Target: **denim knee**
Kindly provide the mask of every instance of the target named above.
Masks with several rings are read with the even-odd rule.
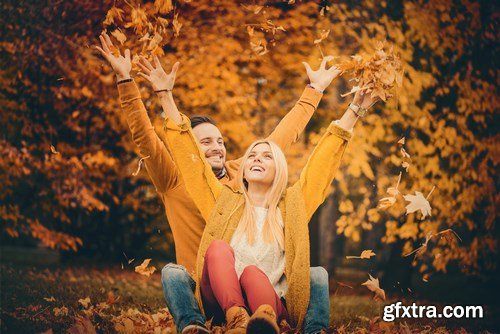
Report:
[[[173,282],[183,281],[191,286],[191,280],[189,275],[187,271],[183,266],[173,263],[169,263],[163,267],[161,273],[161,280],[164,285],[169,285]]]
[[[311,267],[310,270],[310,276],[311,284],[315,284],[328,285],[329,281],[329,276],[327,270],[324,268],[319,266],[317,267]]]

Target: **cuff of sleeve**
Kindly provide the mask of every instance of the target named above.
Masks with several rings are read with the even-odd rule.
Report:
[[[188,131],[191,127],[190,119],[185,115],[186,114],[181,113],[181,117],[182,119],[181,123],[178,124],[172,120],[173,119],[167,117],[164,122],[166,129],[178,131]]]
[[[311,87],[307,86],[304,90],[301,96],[299,101],[307,103],[314,106],[316,109],[323,96],[323,93],[322,93],[315,89]]]
[[[118,84],[119,97],[121,101],[133,99],[141,97],[139,89],[135,81],[130,81]]]
[[[332,121],[328,129],[329,132],[340,137],[345,140],[348,141],[350,140],[353,134],[353,133],[352,129],[348,130],[347,130],[340,126],[338,124],[339,120],[335,121]]]

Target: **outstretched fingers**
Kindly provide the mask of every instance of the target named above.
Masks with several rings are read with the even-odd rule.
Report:
[[[149,71],[149,72],[154,70],[154,68],[151,64],[144,56],[140,56],[140,64],[141,64],[146,67]]]
[[[307,73],[309,74],[309,73],[313,72],[313,71],[310,66],[307,62],[302,62],[302,64],[303,64],[305,68]]]
[[[142,72],[138,72],[138,75],[146,79],[146,80],[151,82],[152,81],[151,77],[147,75]]]
[[[321,63],[320,68],[321,69],[326,69],[326,64],[330,61],[334,59],[334,57],[330,55],[325,57],[324,57]]]
[[[178,63],[177,61],[173,66],[170,75],[174,75],[175,76],[180,65],[179,61]]]
[[[155,66],[155,68],[162,68],[161,63],[158,57],[155,55],[153,58]]]

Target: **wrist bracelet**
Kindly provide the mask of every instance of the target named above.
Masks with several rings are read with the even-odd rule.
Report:
[[[349,109],[350,109],[359,117],[363,117],[367,114],[368,110],[369,109],[364,108],[359,105],[352,103],[349,105]]]
[[[165,92],[170,92],[173,90],[171,89],[163,89],[159,90],[155,90],[154,92],[156,93]]]
[[[323,94],[324,92],[324,90],[320,90],[314,87],[310,84],[308,84],[307,87],[311,88]]]
[[[133,80],[132,78],[128,78],[128,79],[119,80],[117,83],[118,85],[121,84],[129,82],[132,82]]]

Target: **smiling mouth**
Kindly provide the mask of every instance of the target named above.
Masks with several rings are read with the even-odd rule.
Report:
[[[262,167],[258,166],[252,166],[250,169],[250,171],[257,172],[263,172],[266,170]]]

